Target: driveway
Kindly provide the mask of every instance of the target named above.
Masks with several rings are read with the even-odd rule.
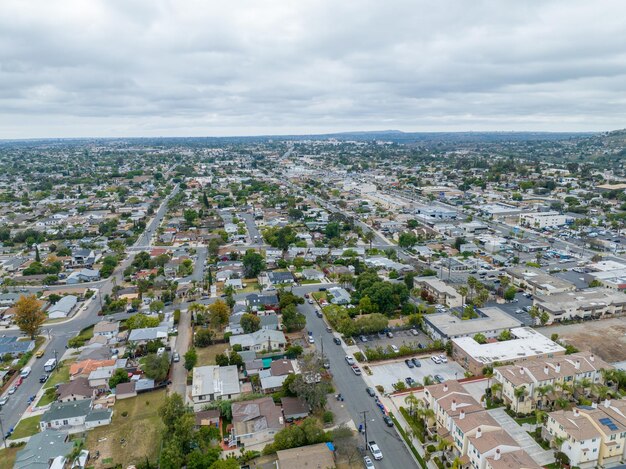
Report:
[[[518,444],[523,449],[529,454],[538,465],[545,466],[554,462],[554,456],[552,451],[543,450],[535,440],[512,418],[502,408],[487,410],[491,416],[496,420],[501,427],[505,429]]]
[[[176,341],[176,350],[180,356],[180,360],[178,363],[172,362],[171,383],[170,391],[174,393],[178,393],[186,399],[187,379],[187,371],[184,367],[184,354],[188,351],[191,340],[191,330],[190,313],[186,310],[182,310],[180,320],[178,326],[178,335]]]

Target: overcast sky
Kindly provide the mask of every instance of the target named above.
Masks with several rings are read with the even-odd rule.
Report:
[[[246,135],[394,129],[413,131],[517,130],[562,131],[608,130],[626,127],[626,1],[528,0],[500,1],[342,0],[218,1],[202,0],[0,0],[0,138],[99,136],[191,136]]]

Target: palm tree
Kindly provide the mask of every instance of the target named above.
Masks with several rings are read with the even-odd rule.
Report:
[[[515,389],[513,393],[516,399],[516,413],[519,413],[519,405],[521,400],[523,400],[523,397],[527,395],[529,393],[528,392],[525,386],[521,386],[521,387]]]
[[[555,406],[556,406],[560,409],[566,409],[570,406],[570,402],[567,398],[560,396],[555,401]]]
[[[371,230],[369,230],[365,232],[363,236],[364,240],[369,243],[369,248],[371,251],[372,247],[372,243],[375,238],[375,235],[373,231]]]
[[[553,392],[554,388],[553,386],[548,384],[549,385],[540,386],[536,388],[536,392],[541,403],[541,407],[543,407],[543,400],[546,395],[552,392]]]
[[[592,389],[593,395],[594,393],[597,397],[597,402],[599,403],[605,399],[609,396],[611,392],[611,388],[605,385],[598,383],[593,385]]]
[[[408,414],[413,415],[414,407],[417,408],[419,405],[419,401],[412,392],[407,396],[406,396],[404,400],[405,404],[409,405],[410,410]]]
[[[424,377],[424,383],[423,381],[424,386],[432,385],[434,382],[432,376],[428,375]]]
[[[468,287],[463,285],[462,287],[461,285],[458,289],[459,294],[462,296],[462,304],[465,304],[465,300],[468,294]]]
[[[547,412],[537,409],[535,412],[536,424],[538,425],[542,425],[546,421],[548,414]]]
[[[498,382],[496,382],[491,386],[491,390],[492,398],[495,397],[500,397],[499,394],[502,390],[502,384]]]

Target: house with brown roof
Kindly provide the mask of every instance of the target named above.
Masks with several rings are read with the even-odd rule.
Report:
[[[237,402],[232,402],[232,413],[233,435],[238,444],[244,444],[246,449],[251,449],[254,447],[261,449],[267,444],[272,442],[276,433],[284,428],[284,420],[281,407],[277,406],[271,397],[266,397],[249,401]]]
[[[115,395],[116,399],[120,400],[121,399],[125,399],[137,396],[136,385],[134,381],[123,383],[119,383],[115,388]]]
[[[308,416],[310,412],[310,408],[308,404],[302,398],[294,397],[282,397],[281,402],[282,408],[285,421],[290,422],[297,419],[302,419]]]
[[[80,377],[67,383],[61,384],[57,390],[58,400],[61,402],[77,401],[79,400],[92,399],[95,395],[97,391],[89,386],[88,378]]]

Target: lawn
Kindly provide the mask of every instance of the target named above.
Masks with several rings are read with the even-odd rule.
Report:
[[[56,396],[56,392],[53,392],[49,387],[48,389],[42,396],[39,400],[36,405],[38,407],[42,407],[47,405],[55,401]]]
[[[133,398],[117,401],[114,407],[113,421],[110,425],[95,428],[88,433],[86,446],[91,453],[100,452],[100,457],[93,466],[97,468],[119,464],[125,467],[129,465],[145,462],[146,458],[153,463],[157,460],[161,444],[163,425],[158,414],[159,409],[165,400],[166,394],[165,390],[145,393]],[[126,411],[127,415],[123,416]],[[109,461],[108,465],[105,461]]]
[[[40,414],[35,416],[29,417],[21,420],[16,427],[12,435],[11,434],[11,439],[17,440],[18,439],[33,435],[39,432]]]
[[[12,469],[14,464],[17,452],[23,448],[21,447],[10,447],[6,449],[0,449],[0,469]]]
[[[70,378],[70,366],[72,362],[68,360],[64,361],[60,362],[56,368],[50,375],[44,386],[44,390],[45,389],[55,386],[56,384],[69,382]]]
[[[315,299],[319,302],[322,298],[323,299],[327,300],[327,295],[325,291],[319,291],[317,292],[312,292],[311,295]]]
[[[245,279],[241,282],[247,285],[246,286],[246,287],[242,289],[237,291],[237,294],[248,293],[258,293],[259,291],[257,286],[259,282],[255,279]]]
[[[215,359],[216,355],[225,352],[229,345],[227,342],[223,344],[215,344],[208,347],[202,348],[195,348],[198,356],[197,366],[215,365]]]

